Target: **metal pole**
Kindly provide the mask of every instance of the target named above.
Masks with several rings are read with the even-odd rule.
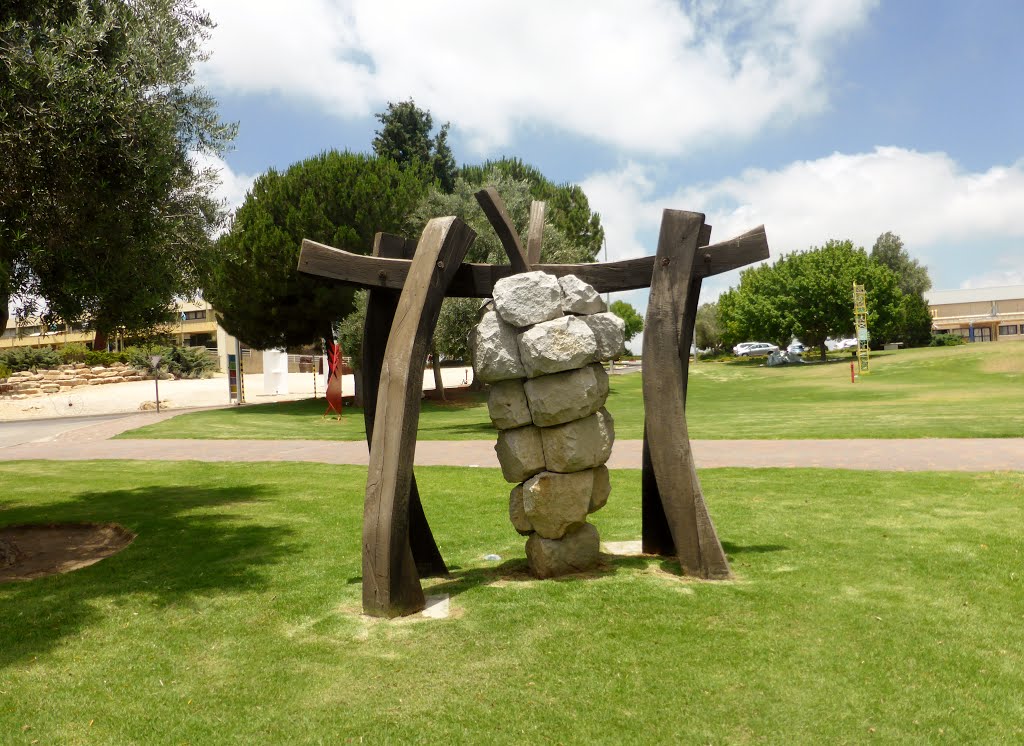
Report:
[[[158,382],[159,378],[159,373],[157,370],[154,377],[156,393],[156,412],[159,413],[160,411],[159,388]]]

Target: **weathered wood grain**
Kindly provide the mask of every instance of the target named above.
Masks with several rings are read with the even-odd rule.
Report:
[[[530,266],[536,265],[540,261],[545,220],[545,211],[546,203],[542,201],[532,201],[531,205],[527,235],[527,261]]]
[[[392,325],[399,298],[399,291],[382,288],[372,288],[368,297],[362,347],[364,421],[368,446],[372,443],[380,374],[383,364],[386,344]],[[414,474],[411,474],[408,498],[409,514],[409,542],[416,568],[421,577],[446,576],[448,571],[425,515]],[[412,259],[417,248],[414,241],[390,234],[379,233],[375,236],[373,256]]]
[[[304,239],[298,265],[300,271],[364,287],[383,287],[401,289],[407,277],[410,264],[408,260],[379,258],[352,253]],[[591,285],[600,293],[622,291],[649,287],[656,257],[650,256],[607,263],[567,264],[536,264],[530,268],[561,276],[573,274]],[[694,269],[696,275],[703,278],[741,267],[768,258],[768,246],[764,229],[760,226],[735,238],[703,248]],[[459,267],[449,287],[448,297],[491,297],[495,282],[514,273],[510,266],[466,263]]]
[[[687,375],[689,333],[683,328],[691,302],[689,298],[703,249],[699,249],[704,221],[703,214],[671,210],[665,210],[663,217],[652,277],[644,334],[644,367],[650,373],[643,377],[645,420],[645,472],[644,485],[656,487],[680,565],[685,574],[720,580],[731,576],[727,560],[707,511],[693,460],[685,417],[685,383]],[[685,351],[680,348],[684,340],[688,344]]]
[[[676,550],[651,461],[646,424],[643,437],[641,491],[642,551],[646,554],[652,554],[664,556],[676,556]],[[701,279],[694,274],[687,299],[686,314],[692,313],[695,320],[699,297]],[[680,355],[688,355],[693,327],[692,323],[688,326],[685,315],[680,327],[681,338],[679,345]],[[711,226],[706,224],[701,227],[698,242],[698,248],[706,246],[710,243]],[[687,399],[688,372],[689,368],[688,361],[683,362],[682,396],[685,413]]]
[[[502,199],[494,187],[486,187],[475,193],[475,197],[496,233],[510,261],[511,273],[515,274],[530,271],[530,264],[517,232]]]
[[[419,241],[396,309],[381,368],[364,506],[363,539],[363,611],[369,615],[389,617],[414,613],[424,608],[425,600],[409,542],[409,497],[414,459],[422,380],[427,349],[449,283],[476,234],[458,218],[450,217],[430,220]]]

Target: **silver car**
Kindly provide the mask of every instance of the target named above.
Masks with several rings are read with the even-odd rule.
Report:
[[[735,354],[738,356],[744,356],[748,357],[757,356],[766,356],[774,352],[779,352],[779,347],[774,344],[759,342],[753,343],[744,343],[746,346]]]

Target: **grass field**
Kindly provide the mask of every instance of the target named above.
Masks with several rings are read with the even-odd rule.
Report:
[[[594,575],[539,583],[523,574],[523,541],[507,523],[505,486],[495,470],[426,468],[416,471],[428,514],[454,575],[431,586],[452,595],[453,616],[441,621],[375,623],[360,616],[359,530],[365,471],[319,465],[108,462],[67,463],[23,462],[0,464],[0,523],[116,520],[139,534],[122,553],[75,573],[0,587],[0,742],[82,744],[431,742],[436,743],[841,743],[1021,742],[1024,738],[1024,537],[1024,474],[912,474],[799,470],[722,470],[701,472],[710,507],[738,577],[727,584],[688,582],[671,575],[672,562],[616,557]],[[612,500],[593,520],[607,541],[639,536],[639,472],[614,472]],[[497,564],[481,559],[492,551],[505,559]]]
[[[697,439],[733,439],[983,437],[1024,437],[1024,343],[996,343],[878,353],[872,360],[872,374],[851,385],[847,363],[778,368],[759,367],[757,363],[701,363],[691,366],[688,409],[690,436]],[[323,401],[311,401],[252,406],[187,414],[128,433],[120,437],[161,438],[364,439],[361,411],[352,409],[342,422],[322,419]],[[494,438],[483,399],[479,397],[450,404],[424,402],[419,439],[450,440]],[[643,431],[643,407],[640,375],[613,376],[608,408],[615,418],[617,438],[641,439]]]

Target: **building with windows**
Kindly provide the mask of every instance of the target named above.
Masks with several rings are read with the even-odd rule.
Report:
[[[202,346],[217,354],[222,370],[226,370],[226,354],[235,352],[235,339],[217,323],[214,308],[208,303],[200,299],[198,302],[180,301],[168,322],[157,330],[173,338],[177,344],[184,346]],[[46,327],[37,319],[31,319],[19,326],[12,317],[0,338],[0,350],[18,347],[59,347],[71,343],[81,343],[91,347],[96,333],[79,325],[64,325],[57,327]]]
[[[1003,340],[1024,340],[1024,285],[952,290],[931,291],[925,294],[932,318],[933,332],[937,334],[945,333],[959,335],[971,342],[987,342]]]

